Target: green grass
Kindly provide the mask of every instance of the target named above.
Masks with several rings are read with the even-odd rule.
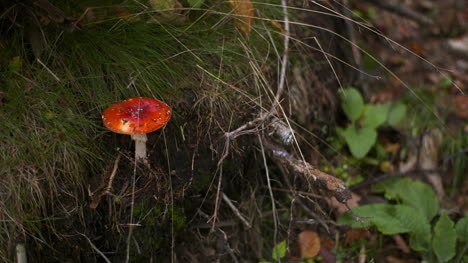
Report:
[[[120,20],[112,14],[101,22],[91,23],[74,32],[69,32],[58,24],[40,25],[31,19],[28,9],[20,9],[16,23],[30,26],[42,34],[32,36],[22,27],[11,27],[8,41],[2,41],[2,48],[7,55],[2,58],[0,72],[1,97],[0,118],[3,127],[0,131],[0,182],[5,202],[0,206],[0,236],[9,240],[0,246],[0,261],[8,262],[13,258],[10,252],[18,240],[26,240],[31,250],[30,255],[43,255],[47,252],[32,249],[37,246],[53,252],[48,260],[61,260],[61,255],[52,242],[62,230],[61,225],[71,223],[86,231],[89,227],[85,219],[93,214],[89,214],[87,189],[93,179],[109,172],[108,166],[117,155],[117,146],[126,150],[131,146],[128,138],[108,132],[101,124],[101,111],[111,104],[133,96],[151,97],[163,100],[174,108],[174,116],[170,126],[174,126],[175,137],[180,136],[178,124],[186,121],[186,108],[177,105],[187,103],[187,94],[197,94],[195,108],[196,118],[207,119],[204,114],[211,113],[210,118],[217,118],[216,122],[230,123],[229,117],[236,107],[257,107],[251,100],[259,95],[253,85],[249,86],[256,77],[249,61],[256,60],[261,66],[276,62],[276,54],[271,51],[273,44],[266,35],[268,28],[262,24],[254,24],[257,30],[248,41],[240,35],[226,16],[208,14],[195,23],[179,26],[145,22],[153,13],[149,12],[141,15],[141,21],[132,22]],[[61,2],[64,11],[71,14],[79,13],[80,8]],[[207,72],[243,91],[247,95],[241,95],[211,76]],[[22,67],[14,69],[7,67],[11,60],[18,55]],[[193,21],[202,13],[192,13],[189,18]],[[37,41],[46,43],[43,47],[31,44]],[[208,132],[204,131],[198,136],[207,136]],[[217,24],[221,19],[225,19],[225,23]],[[243,118],[242,114],[233,121]]]

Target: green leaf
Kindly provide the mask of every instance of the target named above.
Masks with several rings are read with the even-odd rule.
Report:
[[[421,227],[414,231],[414,232],[410,233],[410,237],[409,244],[412,250],[421,252],[425,251],[429,251],[431,248],[431,237],[432,237],[430,229],[430,225],[428,223],[424,223]]]
[[[454,223],[448,216],[445,210],[440,217],[434,228],[434,236],[432,244],[433,250],[438,258],[439,262],[446,262],[455,256],[456,252],[456,242],[457,234],[454,227]]]
[[[206,0],[187,0],[189,4],[192,8],[200,8],[201,6],[205,1]]]
[[[390,110],[388,117],[388,123],[391,125],[395,125],[397,124],[405,117],[406,113],[406,106],[402,103],[395,103],[391,105]]]
[[[364,121],[362,125],[364,127],[369,127],[376,128],[385,123],[387,119],[388,113],[389,115],[390,104],[386,103],[388,104],[373,105],[369,105],[369,107],[366,113],[365,114]]]
[[[364,127],[358,130],[356,128],[353,124],[344,130],[343,135],[348,145],[353,156],[359,159],[365,157],[375,143],[377,137],[377,133],[375,129],[371,127]]]
[[[20,72],[22,67],[22,61],[20,57],[18,56],[16,56],[11,59],[8,65],[8,68],[10,72]]]
[[[462,218],[457,222],[456,227],[457,234],[460,240],[466,242],[468,242],[468,216],[466,216]]]
[[[274,247],[272,253],[272,257],[275,261],[281,258],[285,257],[286,253],[286,240],[283,240]]]
[[[346,88],[342,94],[341,99],[342,99],[342,103],[341,105],[344,112],[350,121],[354,122],[359,119],[362,113],[364,106],[363,98],[362,97],[359,91],[353,88]]]
[[[390,235],[401,233],[410,233],[410,245],[412,249],[419,251],[427,251],[430,247],[430,224],[420,212],[411,207],[404,205],[376,204],[375,204],[353,208],[354,213],[365,218],[362,218],[363,223],[356,220],[350,212],[346,212],[338,221],[338,224],[344,224],[349,225],[354,228],[360,228],[374,226],[383,234]]]
[[[431,221],[437,213],[439,209],[439,203],[436,195],[430,186],[421,182],[413,181],[407,178],[391,178],[374,185],[372,189],[375,192],[384,192],[387,199],[396,200],[400,200],[404,204],[410,206],[419,211],[426,217],[427,221]]]

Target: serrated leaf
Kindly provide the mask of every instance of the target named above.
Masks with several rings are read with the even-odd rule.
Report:
[[[364,107],[364,102],[362,97],[359,91],[353,88],[345,88],[341,96],[342,101],[341,105],[344,112],[348,118],[350,120],[353,122],[357,121],[361,115],[363,111]]]
[[[349,225],[354,228],[361,228],[371,226],[375,226],[382,234],[391,235],[401,233],[410,233],[410,245],[414,250],[421,251],[427,251],[430,247],[430,224],[420,212],[411,207],[405,205],[373,204],[374,205],[369,205],[353,208],[354,213],[364,218],[362,220],[364,224],[356,220],[348,211],[338,220],[338,224],[344,224]]]
[[[433,240],[432,245],[433,250],[437,257],[440,262],[446,262],[455,256],[456,252],[456,242],[457,234],[454,227],[454,223],[448,216],[445,210],[440,217],[434,228],[434,236]]]
[[[200,8],[201,6],[205,1],[206,0],[187,0],[187,1],[192,8]]]
[[[456,230],[458,237],[461,241],[468,242],[468,216],[465,216],[458,221],[456,225]]]
[[[427,221],[431,221],[437,213],[439,208],[439,203],[436,195],[430,186],[421,182],[411,180],[407,178],[390,178],[373,186],[372,190],[375,192],[384,192],[387,199],[396,200],[400,200],[404,204],[412,207],[418,210],[426,217]]]
[[[375,129],[370,127],[362,127],[361,129],[357,130],[355,126],[350,126],[344,130],[343,135],[350,150],[353,156],[359,159],[365,157],[375,143],[377,137],[377,133]]]
[[[253,5],[250,0],[229,0],[232,10],[233,15],[234,13],[234,22],[236,26],[245,36],[249,36],[251,30],[252,22],[254,15],[254,9]]]
[[[366,113],[365,114],[364,120],[362,126],[365,127],[369,127],[376,128],[385,123],[390,109],[390,104],[386,103],[388,104],[373,105],[369,105],[369,107]]]
[[[272,257],[275,261],[281,258],[285,257],[286,253],[286,240],[283,240],[274,247],[272,251]]]
[[[397,124],[405,117],[406,113],[406,106],[402,103],[395,103],[390,107],[390,111],[388,117],[388,123],[391,125],[395,125]]]

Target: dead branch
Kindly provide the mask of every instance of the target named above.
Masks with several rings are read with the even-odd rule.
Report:
[[[346,186],[342,180],[332,176],[326,173],[321,171],[313,166],[307,162],[299,159],[275,145],[268,141],[264,138],[263,142],[265,146],[271,153],[273,158],[278,161],[289,169],[308,178],[312,178],[315,182],[318,187],[330,193],[341,203],[346,204],[347,201],[351,199],[351,192]]]
[[[411,19],[423,25],[427,26],[431,26],[433,25],[433,21],[427,17],[423,15],[405,7],[398,5],[398,6],[388,2],[389,1],[373,0],[365,0],[368,2],[378,7],[401,16],[407,18]]]
[[[114,166],[110,176],[108,180],[107,185],[105,185],[105,182],[102,182],[100,187],[96,190],[91,193],[90,197],[92,201],[90,205],[88,206],[92,209],[96,209],[99,204],[102,197],[110,193],[111,188],[112,190],[113,181],[117,171],[119,162],[121,157],[120,153],[114,162]]]
[[[222,198],[228,205],[234,213],[242,222],[246,227],[246,228],[250,229],[252,227],[251,225],[240,212],[237,208],[232,202],[230,198],[224,193],[222,193]]]
[[[351,199],[351,192],[346,186],[342,180],[321,171],[313,166],[307,162],[299,159],[295,157],[291,154],[273,144],[264,138],[263,143],[266,149],[270,150],[272,157],[291,170],[306,177],[306,178],[311,177],[319,188],[324,190],[330,193],[341,203],[346,204],[347,201]]]

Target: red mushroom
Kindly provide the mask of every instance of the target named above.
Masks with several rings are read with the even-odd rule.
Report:
[[[146,134],[157,130],[165,125],[170,120],[172,112],[170,107],[168,105],[161,101],[154,99],[139,97],[134,97],[127,100],[110,106],[103,113],[102,118],[105,126],[110,130],[117,133],[131,135],[131,137],[135,142],[135,158],[137,161],[146,159],[146,144],[147,138]]]

